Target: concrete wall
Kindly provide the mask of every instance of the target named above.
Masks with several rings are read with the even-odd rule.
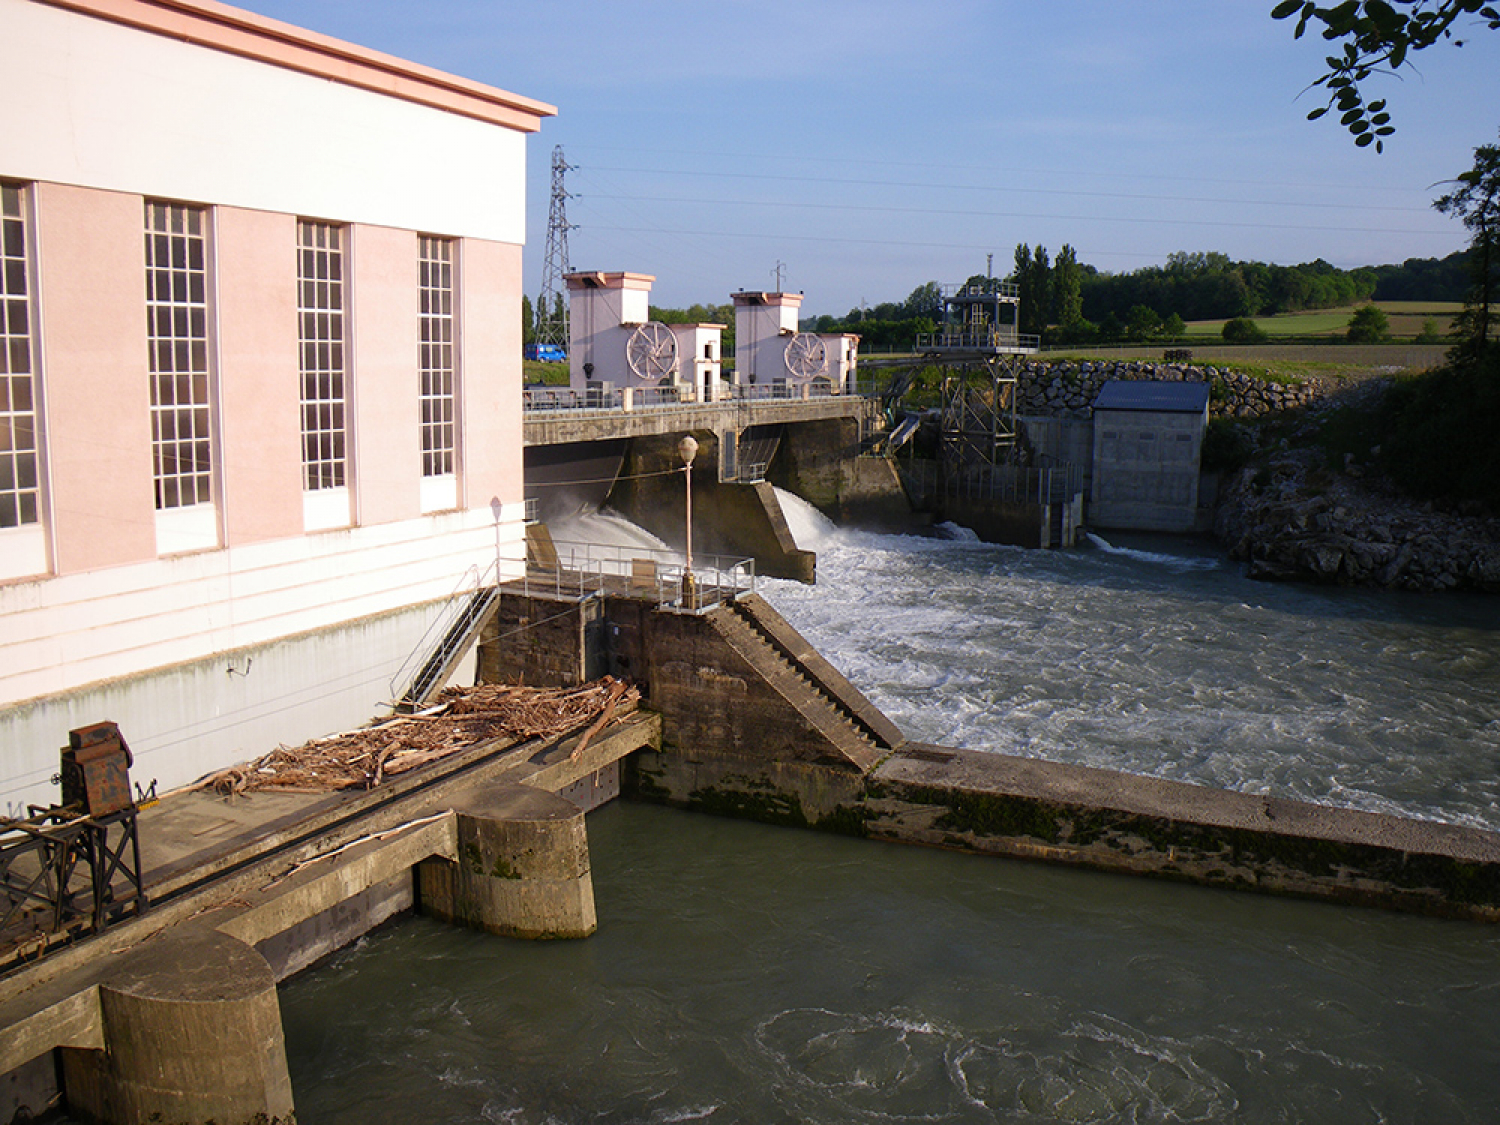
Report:
[[[1095,409],[1094,415],[1093,470],[1088,523],[1103,528],[1183,532],[1193,530],[1197,515],[1200,452],[1208,415]]]
[[[439,602],[356,620],[336,627],[219,652],[203,658],[103,682],[63,694],[28,700],[0,709],[0,815],[23,817],[27,803],[53,805],[60,795],[52,780],[70,730],[106,719],[117,721],[134,754],[131,779],[145,787],[155,780],[159,793],[184,785],[225,764],[252,759],[274,747],[357,727],[385,710],[392,697],[392,680],[445,603]]]

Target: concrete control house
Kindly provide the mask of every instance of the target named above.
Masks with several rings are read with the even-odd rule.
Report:
[[[0,146],[0,813],[24,816],[26,803],[53,804],[59,748],[73,727],[114,719],[135,751],[134,780],[171,788],[281,742],[293,743],[363,722],[395,693],[394,678],[445,601],[497,566],[503,578],[520,574],[524,557],[520,337],[525,141],[553,107],[207,0],[0,0],[0,65],[7,91]]]
[[[1209,389],[1207,383],[1112,380],[1104,384],[1093,405],[1093,465],[1089,523],[1100,528],[1184,532],[1193,530],[1197,510],[1201,450],[1208,419]]]

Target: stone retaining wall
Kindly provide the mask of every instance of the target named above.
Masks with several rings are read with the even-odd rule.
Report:
[[[1214,416],[1252,418],[1308,405],[1320,395],[1322,389],[1313,381],[1284,384],[1266,381],[1244,373],[1207,365],[1173,364],[1138,361],[1061,361],[1028,361],[1020,371],[1017,389],[1020,414],[1051,415],[1087,411],[1107,380],[1208,382],[1212,387],[1210,413]]]

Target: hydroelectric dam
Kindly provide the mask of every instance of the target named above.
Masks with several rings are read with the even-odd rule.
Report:
[[[24,1094],[52,1084],[66,1105],[102,1120],[286,1120],[294,1110],[293,1080],[277,1007],[277,983],[405,910],[512,938],[581,938],[610,923],[596,914],[586,810],[615,796],[851,836],[1053,863],[1482,922],[1500,919],[1500,839],[1492,830],[1129,772],[912,739],[762,597],[755,570],[706,569],[690,602],[682,597],[681,570],[626,552],[619,572],[535,558],[525,580],[484,592],[482,610],[465,623],[482,681],[574,685],[608,676],[636,685],[641,699],[592,736],[485,743],[391,788],[322,798],[170,799],[142,813],[151,910],[9,971],[0,983],[1,1069]],[[641,468],[680,490],[685,474],[668,456],[682,428],[631,437],[662,445]],[[893,592],[876,585],[863,594],[875,602]]]

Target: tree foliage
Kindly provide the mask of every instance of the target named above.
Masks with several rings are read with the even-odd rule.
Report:
[[[1039,243],[1034,252],[1025,244],[1019,244],[1014,251],[1014,270],[1011,279],[1017,286],[1019,299],[1019,331],[1024,334],[1041,336],[1047,325],[1052,311],[1052,273],[1048,253]]]
[[[1052,323],[1056,324],[1066,333],[1076,332],[1083,321],[1082,281],[1083,273],[1078,262],[1076,251],[1071,245],[1064,244],[1058,253],[1052,268]]]
[[[1347,337],[1349,341],[1357,343],[1377,343],[1389,338],[1390,332],[1389,320],[1385,312],[1372,304],[1357,308],[1349,319],[1347,327]]]
[[[1247,317],[1237,317],[1226,321],[1221,330],[1221,338],[1228,343],[1254,343],[1264,341],[1267,337],[1266,333],[1251,319]]]
[[[1485,145],[1475,148],[1474,166],[1450,182],[1455,188],[1434,201],[1433,207],[1442,213],[1459,218],[1471,233],[1469,255],[1473,282],[1457,325],[1462,347],[1480,356],[1495,342],[1497,334],[1492,328],[1495,304],[1500,294],[1500,145]]]
[[[1409,64],[1409,55],[1447,39],[1460,47],[1464,41],[1455,35],[1455,25],[1463,16],[1475,16],[1475,26],[1500,29],[1500,11],[1481,0],[1348,0],[1325,7],[1314,0],[1281,0],[1272,10],[1272,17],[1279,20],[1297,16],[1294,38],[1301,38],[1311,24],[1322,24],[1322,38],[1341,45],[1340,53],[1325,57],[1327,71],[1312,84],[1328,91],[1327,103],[1307,114],[1310,121],[1337,110],[1341,124],[1349,131],[1356,145],[1382,151],[1384,139],[1394,132],[1384,98],[1366,103],[1360,85],[1376,73],[1396,73]]]
[[[1260,316],[1350,305],[1373,298],[1377,278],[1372,269],[1340,270],[1321,260],[1292,266],[1233,261],[1218,252],[1180,252],[1170,255],[1164,267],[1148,267],[1122,274],[1082,273],[1082,315],[1099,322],[1109,312],[1124,321],[1133,307],[1144,304],[1165,318],[1176,312],[1184,321]]]

